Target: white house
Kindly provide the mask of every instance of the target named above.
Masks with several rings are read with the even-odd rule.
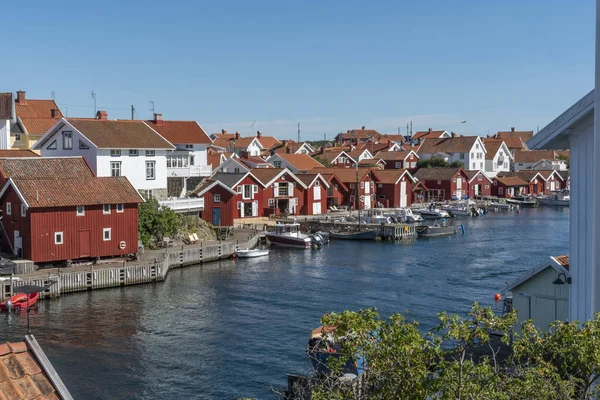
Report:
[[[417,153],[421,159],[429,159],[440,154],[447,154],[447,161],[450,163],[456,161],[462,162],[465,170],[477,170],[485,168],[486,149],[480,137],[476,136],[450,136],[452,137],[437,139],[424,139],[418,149]]]
[[[259,141],[257,137],[241,137],[239,133],[236,132],[233,136],[230,134],[225,134],[224,137],[218,137],[213,141],[213,145],[220,147],[229,152],[235,153],[239,155],[243,152],[247,152],[250,156],[257,157],[261,155],[263,149],[263,145]]]
[[[569,290],[571,279],[569,268],[569,256],[553,256],[550,260],[531,270],[507,286],[504,290],[508,298],[512,297],[512,308],[517,311],[518,322],[515,327],[518,331],[522,322],[532,319],[534,324],[538,329],[547,330],[550,324],[557,320],[564,321],[568,319],[569,311]]]
[[[513,156],[504,141],[490,141],[485,144],[486,149],[485,162],[485,171],[489,177],[493,177],[502,172],[509,172],[511,169],[511,164],[513,160]]]
[[[568,166],[565,160],[559,160],[561,159],[553,160],[543,159],[530,166],[529,169],[536,170],[550,170],[550,169],[558,171],[568,171]]]
[[[293,140],[282,140],[280,145],[270,150],[271,155],[276,154],[274,153],[280,154],[284,153],[289,154],[309,154],[313,153],[317,150],[309,144],[305,142],[299,143]]]
[[[10,130],[13,111],[12,93],[0,93],[0,149],[11,149],[11,130]]]
[[[34,146],[32,150],[38,150],[43,157],[72,156],[82,156],[97,176],[125,176],[140,193],[149,198],[153,197],[161,200],[167,198],[167,154],[175,149],[173,145],[142,121],[121,121],[107,120],[106,112],[99,111],[96,119],[61,118],[53,127],[40,138]]]

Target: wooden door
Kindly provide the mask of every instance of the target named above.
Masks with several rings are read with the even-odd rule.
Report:
[[[214,207],[216,208],[212,208],[212,222],[213,226],[221,226],[221,208]]]
[[[84,257],[90,257],[91,253],[90,235],[90,231],[88,230],[83,230],[78,232],[79,234],[79,257],[83,258]]]
[[[401,181],[400,188],[400,207],[406,207],[407,205],[407,200],[406,185],[406,181]]]

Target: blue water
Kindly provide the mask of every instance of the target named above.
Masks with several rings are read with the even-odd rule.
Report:
[[[319,325],[319,318],[326,312],[375,307],[384,315],[406,311],[426,329],[436,325],[436,313],[443,310],[454,313],[464,313],[474,301],[497,307],[492,297],[511,280],[554,255],[568,253],[568,209],[538,208],[463,220],[467,235],[419,240],[410,244],[335,242],[320,250],[272,250],[268,259],[226,261],[172,271],[164,283],[68,295],[56,300],[42,302],[38,313],[31,316],[32,330],[75,398],[202,399],[232,399],[238,396],[274,398],[271,388],[284,388],[287,373],[302,373],[310,370],[304,352],[309,331]],[[0,318],[0,334],[3,340],[16,340],[25,333],[25,317],[2,314]]]

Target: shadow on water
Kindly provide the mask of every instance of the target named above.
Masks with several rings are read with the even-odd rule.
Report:
[[[309,331],[319,325],[319,318],[326,312],[375,307],[384,315],[408,310],[410,319],[418,320],[425,330],[434,327],[438,311],[464,313],[474,300],[494,307],[493,294],[501,290],[505,283],[547,259],[549,255],[563,254],[568,252],[568,211],[539,208],[454,221],[465,224],[466,234],[409,243],[379,243],[333,242],[323,249],[310,251],[273,249],[268,259],[225,261],[172,271],[164,283],[68,295],[42,303],[38,313],[32,315],[32,329],[75,398],[188,398],[219,399],[240,396],[273,397],[268,388],[285,386],[285,373],[308,371],[308,366],[304,351]],[[16,340],[25,333],[25,319],[14,315],[0,315],[0,333],[5,340]]]

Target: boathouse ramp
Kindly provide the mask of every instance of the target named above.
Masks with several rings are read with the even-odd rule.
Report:
[[[83,291],[141,284],[166,280],[170,269],[203,263],[231,257],[239,249],[250,249],[256,246],[261,238],[257,232],[246,242],[240,243],[228,242],[212,245],[189,248],[171,248],[163,254],[163,259],[141,264],[129,265],[117,264],[119,265],[92,266],[88,269],[75,271],[67,269],[62,269],[58,272],[52,272],[45,276],[29,277],[25,275],[16,276],[12,281],[4,280],[0,286],[0,296],[3,300],[12,296],[18,286],[27,285],[50,286],[41,294],[46,298],[58,297],[62,294]],[[29,261],[32,270],[33,262]]]

